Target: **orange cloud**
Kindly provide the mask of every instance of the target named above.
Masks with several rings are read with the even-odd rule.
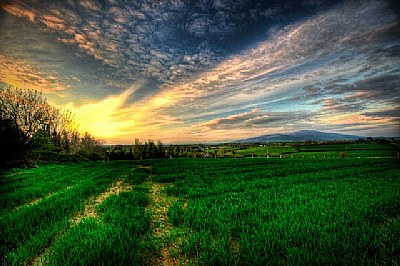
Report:
[[[19,60],[13,57],[5,55],[0,54],[0,81],[23,88],[29,88],[34,89],[48,93],[53,93],[57,91],[60,91],[65,89],[60,83],[57,77],[45,74],[46,73],[41,72],[27,62],[23,60]]]
[[[64,30],[65,28],[65,22],[61,19],[55,16],[51,15],[42,15],[42,20],[45,25],[50,28],[58,30]]]
[[[16,16],[29,18],[28,19],[32,22],[36,21],[35,20],[35,16],[36,16],[34,12],[27,10],[21,9],[13,5],[7,4],[0,7],[2,8],[9,13],[10,13]]]

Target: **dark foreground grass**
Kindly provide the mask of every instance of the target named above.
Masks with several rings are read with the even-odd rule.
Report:
[[[43,260],[53,265],[151,265],[161,260],[154,260],[154,254],[160,255],[159,239],[152,235],[151,214],[146,207],[149,203],[149,191],[139,185],[146,180],[151,168],[137,168],[135,164],[151,166],[152,182],[168,183],[165,187],[167,193],[179,199],[168,209],[170,227],[167,241],[176,260],[184,264],[207,265],[326,265],[400,265],[400,176],[399,159],[243,159],[179,159],[153,160],[141,162],[121,162],[51,166],[45,172],[43,168],[19,171],[2,179],[1,200],[6,203],[0,218],[0,227],[2,238],[0,253],[2,265],[21,265],[28,262],[45,248],[50,247]],[[111,196],[95,208],[99,218],[84,218],[78,225],[71,225],[69,218],[82,209],[86,199],[102,192],[114,181],[121,178],[133,186],[132,190]],[[29,201],[37,195],[45,197],[39,203],[17,209],[13,207]],[[29,194],[29,187],[34,188],[36,183],[47,192]],[[56,193],[46,196],[54,187]],[[18,201],[18,192],[24,200]],[[64,178],[66,172],[72,179]],[[53,176],[54,184],[42,184],[51,182]]]

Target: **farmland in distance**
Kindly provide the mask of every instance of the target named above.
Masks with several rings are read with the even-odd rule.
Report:
[[[353,265],[357,264],[384,265],[395,265],[400,263],[400,165],[397,158],[253,158],[182,158],[176,159],[133,161],[87,162],[55,165],[50,164],[31,169],[10,170],[1,176],[0,197],[1,204],[0,219],[0,261],[2,265],[177,265],[278,265],[318,264]]]

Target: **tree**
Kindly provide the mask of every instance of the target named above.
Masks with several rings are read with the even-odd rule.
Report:
[[[50,134],[48,130],[37,130],[33,135],[29,141],[29,150],[30,156],[32,159],[39,160],[43,160],[47,161],[52,160],[54,156],[53,156],[57,149],[53,142],[52,142]]]
[[[132,146],[132,151],[134,159],[140,159],[142,155],[142,149],[141,144],[139,140],[139,139],[136,138],[134,144]]]
[[[49,127],[50,132],[52,132],[51,138],[57,148],[61,151],[68,153],[73,153],[77,151],[80,137],[79,138],[78,128],[73,119],[73,115],[71,111],[67,110],[61,112],[57,110],[57,112],[53,112],[53,114],[58,114],[52,118]]]
[[[156,158],[164,158],[165,156],[165,150],[163,145],[161,141],[159,139],[157,142],[157,149]]]
[[[60,155],[64,156],[79,153],[97,159],[102,157],[104,152],[101,146],[103,142],[86,133],[82,139],[78,132],[77,127],[73,120],[73,114],[69,111],[62,111],[50,105],[40,92],[34,90],[17,88],[13,86],[8,85],[0,88],[0,118],[3,129],[1,133],[2,140],[1,147],[5,147],[4,150],[8,151],[12,149],[17,151],[24,155],[29,154],[34,158],[40,158],[42,154],[47,153],[48,157],[52,159],[53,155]],[[9,132],[13,132],[11,137]],[[13,143],[6,143],[8,141]]]
[[[95,160],[104,158],[104,153],[102,147],[104,143],[104,141],[96,139],[87,132],[85,132],[84,136],[81,140],[81,143],[79,153],[84,156],[88,158],[93,159]]]
[[[8,85],[0,89],[0,118],[10,120],[17,125],[26,136],[27,138],[31,138],[38,130],[46,130],[50,132],[50,137],[56,147],[62,150],[66,142],[68,142],[72,135],[77,133],[77,128],[73,120],[73,114],[69,111],[62,112],[48,103],[41,93],[35,90],[23,89]]]
[[[157,149],[156,145],[155,145],[153,140],[149,140],[148,143],[148,147],[147,158],[151,159],[155,158],[156,152],[157,154],[157,152],[156,148]]]
[[[138,140],[140,139],[135,139],[134,144],[131,145],[130,152],[131,152],[129,158],[133,157],[133,159],[149,159],[160,158],[164,158],[166,153],[163,145],[161,141],[157,141],[156,145],[153,140],[148,140],[148,142],[144,142],[143,144]],[[168,150],[171,152],[171,149]]]
[[[0,167],[3,167],[8,164],[14,165],[12,164],[23,160],[25,161],[25,157],[27,152],[27,142],[28,140],[26,136],[14,121],[7,119],[0,118]]]
[[[7,86],[0,90],[0,110],[1,118],[13,121],[29,139],[38,130],[44,128],[44,125],[49,125],[54,119],[55,115],[55,108],[52,108],[46,101],[42,94],[34,90],[25,90],[12,86]]]

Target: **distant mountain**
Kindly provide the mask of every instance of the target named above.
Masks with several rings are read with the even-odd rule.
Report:
[[[302,142],[310,140],[315,141],[326,141],[349,140],[358,140],[362,136],[340,134],[336,133],[329,133],[312,130],[303,130],[295,132],[284,134],[278,134],[264,135],[252,138],[238,140],[233,143],[243,143],[266,142]]]

